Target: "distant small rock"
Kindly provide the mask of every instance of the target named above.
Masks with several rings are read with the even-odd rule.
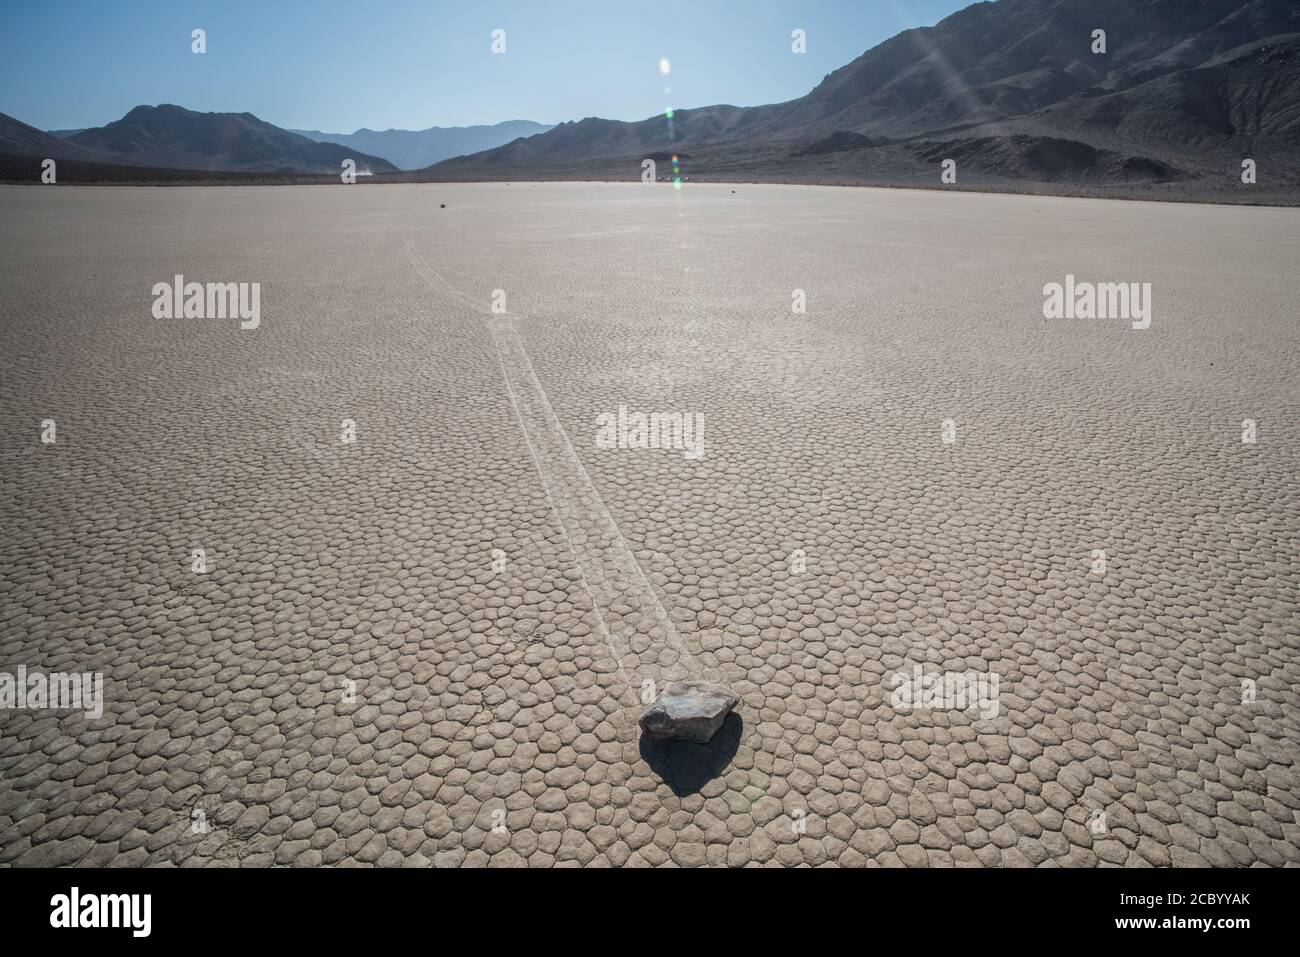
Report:
[[[656,700],[641,716],[639,724],[644,734],[652,738],[679,740],[702,744],[708,742],[716,733],[728,715],[739,703],[741,697],[726,686],[704,681],[669,682]]]

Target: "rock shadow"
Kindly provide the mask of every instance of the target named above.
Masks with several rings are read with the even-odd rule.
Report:
[[[640,754],[655,773],[680,797],[698,792],[710,781],[722,774],[738,750],[743,729],[743,719],[734,710],[726,718],[714,737],[706,744],[650,738],[642,735],[640,741]]]

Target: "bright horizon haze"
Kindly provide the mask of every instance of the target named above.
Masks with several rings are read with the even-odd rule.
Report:
[[[280,127],[348,133],[364,126],[376,130],[478,125],[520,119],[552,124],[593,116],[631,121],[678,109],[726,103],[743,107],[785,101],[806,94],[827,74],[905,29],[936,24],[971,0],[825,0],[712,0],[678,18],[651,8],[586,0],[460,4],[426,0],[354,3],[236,0],[144,0],[114,6],[86,0],[50,0],[39,5],[0,4],[0,111],[43,130],[95,127],[117,120],[137,105],[171,103],[202,112],[248,112]],[[206,30],[206,54],[191,52],[193,29]],[[791,32],[805,30],[807,52],[792,53]],[[506,53],[492,54],[492,32],[505,30]],[[670,62],[670,74],[660,74],[660,59]]]

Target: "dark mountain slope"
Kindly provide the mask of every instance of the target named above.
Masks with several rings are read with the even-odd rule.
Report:
[[[1113,137],[1131,142],[1202,149],[1223,148],[1238,140],[1243,146],[1257,139],[1300,145],[1300,34],[1250,43],[1195,68],[1172,71],[1125,90],[1100,96],[1079,97],[1051,108],[1044,115],[1045,121],[1056,127],[1085,133],[1103,131]]]
[[[14,156],[26,156],[59,159],[76,159],[92,162],[105,160],[104,154],[88,147],[79,145],[32,127],[10,116],[0,113],[0,154]]]
[[[904,31],[827,76],[806,96],[784,103],[756,107],[710,106],[630,123],[591,118],[475,155],[442,162],[426,172],[435,179],[609,177],[636,179],[640,158],[654,151],[687,150],[694,159],[683,172],[701,179],[740,174],[775,181],[937,181],[930,148],[912,149],[906,142],[962,143],[963,169],[1003,179],[1014,175],[1041,182],[1133,183],[1138,180],[1185,185],[1232,168],[1225,160],[1247,149],[1264,156],[1286,181],[1300,186],[1294,155],[1300,107],[1295,37],[1300,30],[1300,3],[1289,0],[1003,0],[975,4],[928,28]],[[1107,53],[1092,53],[1094,29],[1106,30]]]
[[[111,157],[112,162],[152,167],[224,171],[340,173],[344,159],[354,159],[359,173],[396,172],[396,168],[386,160],[333,144],[316,142],[269,124],[248,113],[200,113],[172,105],[138,106],[120,120],[73,135],[67,141]]]

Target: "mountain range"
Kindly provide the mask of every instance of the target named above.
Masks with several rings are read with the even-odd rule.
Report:
[[[265,122],[248,113],[200,113],[169,104],[136,107],[119,120],[99,128],[84,130],[67,137],[68,142],[100,152],[115,161],[162,168],[272,172],[338,173],[344,160],[354,159],[359,174],[395,172],[397,168],[386,160],[330,143],[318,143]]]
[[[630,122],[591,117],[551,128],[521,120],[485,127],[334,134],[279,129],[249,114],[197,113],[176,106],[138,107],[108,126],[53,136],[0,115],[0,154],[165,168],[338,175],[342,159],[352,157],[373,182],[582,179],[640,180],[643,159],[656,159],[660,179],[668,179],[674,154],[684,180],[787,182],[938,186],[941,164],[953,160],[959,186],[1136,195],[1241,201],[1241,162],[1256,161],[1260,185],[1245,201],[1300,203],[1300,2],[1288,0],[999,0],[974,4],[931,27],[908,30],[870,49],[794,101],[758,106],[713,105]]]
[[[550,131],[551,126],[524,120],[511,120],[488,126],[484,125],[464,127],[433,127],[417,131],[393,129],[378,131],[362,128],[351,134],[334,134],[311,130],[290,130],[315,142],[330,142],[384,158],[401,170],[417,170],[449,158],[478,152],[506,144],[518,138],[531,136]]]
[[[681,110],[633,123],[593,118],[561,124],[547,133],[435,165],[428,173],[435,179],[638,178],[642,158],[664,151],[690,154],[681,164],[686,179],[937,184],[942,159],[955,159],[961,183],[1147,184],[1173,193],[1193,185],[1239,184],[1240,158],[1254,158],[1277,185],[1300,189],[1300,3],[1288,0],[1001,0],[974,4],[931,27],[905,31],[830,74],[805,96],[783,103],[745,108],[727,105]],[[1094,52],[1097,30],[1104,30],[1105,52]]]
[[[377,174],[422,168],[447,158],[498,146],[520,137],[546,132],[552,127],[528,121],[509,121],[489,126],[433,128],[418,131],[361,129],[350,135],[280,129],[250,114],[200,113],[166,104],[136,107],[120,120],[99,128],[41,131],[0,113],[0,153],[172,169],[320,174],[337,175],[344,158],[355,159],[359,172]]]
[[[0,113],[0,154],[163,169],[308,174],[338,174],[345,159],[354,159],[359,174],[395,173],[398,169],[386,160],[333,144],[316,142],[263,121],[248,113],[200,113],[169,104],[135,107],[121,119],[101,127],[58,135],[41,131]]]

